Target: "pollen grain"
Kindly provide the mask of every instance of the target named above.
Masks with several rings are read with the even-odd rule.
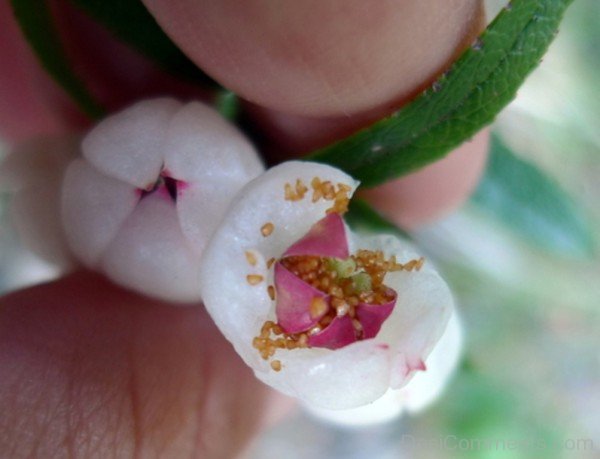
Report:
[[[254,338],[252,342],[253,347],[257,350],[263,359],[267,360],[275,354],[276,350],[281,349],[285,349],[289,350],[308,347],[308,338],[306,333],[290,334],[285,333],[281,327],[272,321],[266,321],[261,328],[260,335]],[[271,367],[276,371],[280,371],[275,368]]]
[[[264,237],[268,237],[269,236],[273,233],[274,229],[274,227],[273,223],[269,222],[266,222],[261,228],[261,233]]]
[[[326,213],[334,213],[343,214],[347,212],[350,199],[349,195],[352,188],[344,183],[338,183],[336,187],[331,181],[323,181],[318,177],[314,177],[311,182],[311,187],[313,191],[312,202],[315,203],[322,199],[329,201],[333,201],[333,206],[326,210]]]
[[[257,262],[257,259],[255,254],[251,251],[246,251],[245,254],[246,259],[251,266],[256,266]]]
[[[291,186],[293,185],[287,182],[284,186],[284,194],[285,200],[294,201],[298,201],[303,199],[308,189],[305,185],[302,180],[298,178],[296,181],[295,186]]]
[[[327,312],[328,306],[325,300],[321,297],[314,297],[311,302],[309,309],[309,311],[311,318],[315,319],[321,316]]]
[[[273,285],[269,285],[267,289],[268,294],[271,300],[274,301],[276,298],[276,294],[275,289]]]
[[[250,274],[246,276],[246,277],[248,284],[252,285],[253,286],[260,284],[264,279],[265,278],[261,275],[255,274]]]

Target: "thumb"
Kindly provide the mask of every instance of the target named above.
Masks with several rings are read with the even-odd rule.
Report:
[[[115,457],[128,456],[155,457],[234,457],[246,447],[249,441],[268,421],[276,400],[282,401],[255,379],[217,330],[202,307],[178,308],[129,293],[90,273],[78,273],[61,280],[11,294],[0,300],[0,407],[0,450],[9,457],[56,457],[67,455],[74,457]]]

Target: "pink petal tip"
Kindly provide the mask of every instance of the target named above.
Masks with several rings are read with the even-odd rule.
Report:
[[[334,258],[345,259],[349,257],[349,252],[346,231],[342,217],[336,213],[331,213],[312,226],[308,233],[295,243],[284,253],[284,257],[291,256],[309,255]]]

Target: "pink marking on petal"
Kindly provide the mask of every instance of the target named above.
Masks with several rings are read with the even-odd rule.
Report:
[[[181,180],[176,180],[177,187],[177,191],[178,195],[181,195],[183,191],[184,191],[191,186],[190,185],[188,182]]]
[[[408,359],[404,360],[401,369],[402,374],[406,378],[412,373],[418,371],[426,371],[427,369],[425,362],[420,358],[415,359]]]
[[[314,347],[328,348],[334,350],[345,346],[357,341],[357,340],[352,320],[348,315],[340,317],[336,317],[325,329],[308,337],[308,342],[309,346]]]
[[[349,257],[349,252],[346,232],[342,217],[336,213],[331,213],[312,226],[308,233],[295,243],[284,253],[284,257],[289,256],[309,255],[334,258],[345,259]]]
[[[146,184],[148,185],[141,189],[147,193],[148,193],[152,192],[156,187],[156,181]]]
[[[391,347],[387,344],[381,343],[379,345],[378,343],[376,347],[383,350],[387,350]]]
[[[162,185],[159,185],[152,193],[162,198],[172,202],[173,200],[170,192],[166,186]]]
[[[416,371],[426,371],[427,369],[427,368],[424,361],[421,359],[419,359],[416,365],[412,367],[411,366],[411,370]]]
[[[310,307],[311,303],[316,296],[324,299],[328,304],[328,295],[318,290],[302,280],[285,268],[279,261],[275,266],[274,273],[274,280],[277,293],[276,315],[279,324],[286,333],[297,333],[305,331],[315,326],[324,314],[314,318],[310,314]]]
[[[384,304],[375,304],[359,303],[356,307],[356,316],[363,328],[363,339],[367,339],[375,337],[378,333],[383,323],[391,314],[396,303],[397,297],[396,293],[394,291],[394,299]]]
[[[177,189],[177,193],[178,195],[185,189],[191,185],[186,181],[175,178],[171,172],[167,169],[165,168],[161,171],[160,176],[164,179],[171,179],[171,180],[175,185]]]

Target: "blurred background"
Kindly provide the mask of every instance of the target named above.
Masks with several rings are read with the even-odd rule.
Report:
[[[598,254],[600,227],[600,29],[600,2],[596,0],[576,0],[568,11],[559,34],[540,66],[521,89],[518,98],[497,118],[489,170],[472,200],[457,212],[413,235],[429,259],[437,263],[455,293],[466,336],[464,362],[439,401],[422,413],[404,417],[390,425],[358,430],[334,428],[299,412],[257,439],[248,457],[325,458],[497,458],[596,458],[600,445],[600,260]],[[7,194],[0,194],[0,293],[56,276],[57,270],[21,248],[10,224]],[[490,19],[506,3],[494,0],[486,2]]]

